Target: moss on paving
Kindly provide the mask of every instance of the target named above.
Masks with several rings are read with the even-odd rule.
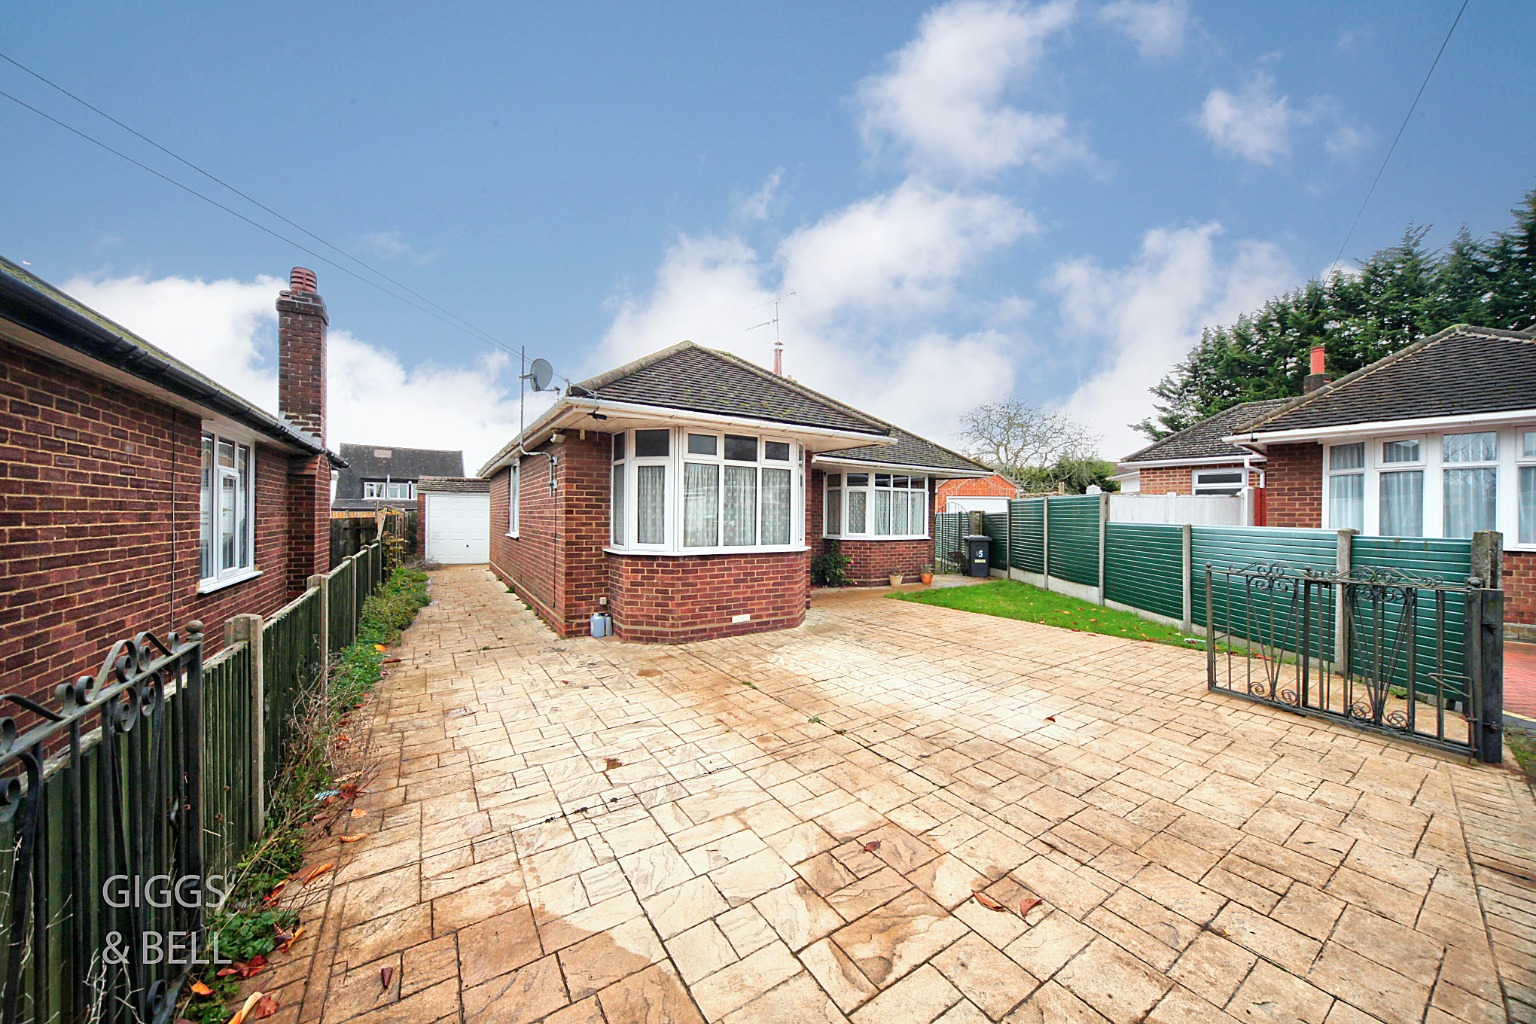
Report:
[[[1172,627],[1144,619],[1132,613],[1109,609],[1053,591],[1048,591],[1016,581],[1000,580],[985,584],[893,593],[891,598],[1129,639],[1150,641],[1191,649],[1203,646],[1204,638],[1186,634]]]

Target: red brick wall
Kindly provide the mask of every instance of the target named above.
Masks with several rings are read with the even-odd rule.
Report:
[[[1536,631],[1536,553],[1505,551],[1503,555],[1503,572],[1502,585],[1505,591],[1505,606],[1504,613],[1506,623],[1524,625]]]
[[[297,427],[324,441],[326,426],[326,341],[328,314],[323,300],[304,279],[313,280],[313,273],[296,268],[291,276],[291,288],[280,293],[277,303],[279,323],[279,410]]]
[[[199,596],[200,418],[0,341],[0,566],[0,691],[49,697],[56,684],[97,670],[113,641],[146,628],[160,634],[198,618],[204,622],[210,651],[221,645],[223,621],[234,613],[270,614],[289,599],[289,457],[285,452],[257,445],[254,512],[257,578]]]
[[[607,575],[616,635],[625,640],[648,642],[685,642],[797,626],[805,619],[808,582],[808,555],[803,552],[781,553],[725,554],[680,557],[607,554]],[[750,614],[750,622],[731,623],[732,616]]]
[[[1185,495],[1193,494],[1193,474],[1195,469],[1222,469],[1241,470],[1242,462],[1227,464],[1213,464],[1199,467],[1183,466],[1146,467],[1139,470],[1140,492],[1144,494],[1159,495],[1171,493]],[[1250,485],[1259,486],[1259,472],[1254,468],[1250,474]]]
[[[1265,478],[1267,510],[1267,526],[1317,528],[1322,525],[1322,446],[1315,443],[1271,445],[1267,454]]]
[[[491,566],[498,576],[511,585],[561,636],[587,629],[589,616],[598,609],[598,597],[606,595],[609,581],[603,550],[608,541],[610,435],[589,433],[584,441],[578,434],[568,434],[565,441],[541,449],[558,460],[557,491],[550,492],[550,459],[539,453],[522,459],[519,538],[507,537],[509,468],[498,472],[491,481]]]
[[[937,489],[938,498],[970,496],[988,496],[1014,498],[1016,494],[1016,487],[998,474],[984,478],[964,478],[941,481]]]

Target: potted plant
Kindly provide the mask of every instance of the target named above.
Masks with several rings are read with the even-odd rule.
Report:
[[[921,567],[920,574],[921,581],[925,585],[931,585],[933,581],[934,571],[934,565],[930,564],[926,564]]]
[[[891,587],[898,587],[902,585],[905,576],[899,572],[891,572],[889,578]]]

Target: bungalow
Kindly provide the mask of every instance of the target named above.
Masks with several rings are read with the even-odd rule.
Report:
[[[405,510],[417,507],[418,482],[425,477],[463,478],[463,451],[408,448],[396,446],[342,443],[339,454],[348,467],[339,471],[332,507],[334,511],[373,513],[385,506]]]
[[[912,579],[933,556],[930,525],[936,482],[954,477],[987,477],[990,469],[734,355],[684,342],[566,389],[555,405],[493,457],[479,472],[491,482],[491,567],[561,635],[584,631],[593,612],[609,610],[618,637],[645,642],[681,642],[799,625],[808,606],[810,560],[836,539],[857,583],[883,582],[893,573]]]
[[[1476,531],[1497,530],[1503,534],[1503,586],[1506,592],[1506,616],[1513,632],[1536,632],[1536,334],[1459,325],[1433,335],[1309,393],[1229,433],[1223,440],[1265,460],[1268,525],[1352,529],[1381,536],[1468,538]]]
[[[309,577],[329,569],[329,505],[332,466],[339,461],[325,449],[325,353],[328,316],[311,271],[294,268],[289,289],[279,293],[279,416],[264,411],[8,260],[0,259],[0,565],[0,692],[38,696],[81,674],[94,674],[114,640],[145,630],[161,634],[200,618],[212,643],[219,642],[223,620],[237,613],[271,614],[304,588]]]

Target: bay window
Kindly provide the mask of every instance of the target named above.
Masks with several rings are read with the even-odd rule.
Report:
[[[928,477],[886,473],[827,473],[825,487],[823,534],[828,537],[914,539],[927,537]]]
[[[201,438],[200,516],[200,576],[204,587],[245,577],[254,572],[253,501],[254,454],[251,445],[206,430]]]
[[[1351,529],[1364,532],[1364,488],[1365,444],[1361,442],[1329,446],[1328,455],[1328,529]]]
[[[1523,545],[1536,545],[1536,430],[1519,431],[1520,442],[1517,467],[1518,483],[1517,534],[1519,543]]]
[[[1450,434],[1444,436],[1442,445],[1444,514],[1443,536],[1450,538],[1470,538],[1477,531],[1495,529],[1497,520],[1497,478],[1498,436],[1496,431]]]
[[[642,429],[613,435],[611,544],[614,548],[685,553],[742,549],[785,548],[801,543],[804,504],[796,444],[750,435],[686,429]],[[626,507],[625,494],[633,493],[633,508]]]
[[[1381,465],[1379,488],[1379,529],[1382,536],[1419,537],[1424,536],[1424,469],[1397,468],[1423,464],[1421,439],[1384,440],[1381,445]]]

